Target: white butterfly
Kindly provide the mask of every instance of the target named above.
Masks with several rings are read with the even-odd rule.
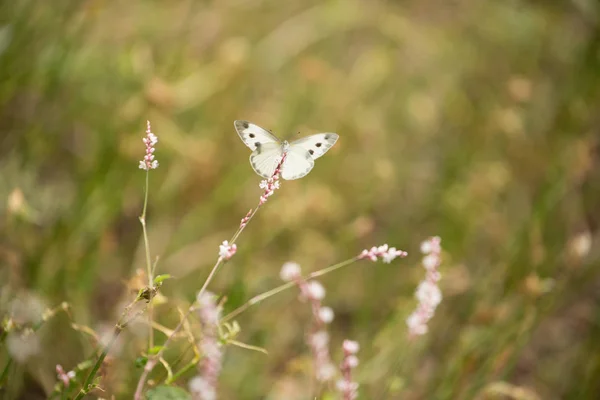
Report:
[[[257,174],[265,178],[270,178],[279,164],[284,153],[288,153],[281,167],[281,175],[283,179],[292,180],[301,178],[308,174],[314,166],[314,160],[325,154],[336,142],[339,136],[334,133],[322,133],[309,136],[290,143],[286,141],[281,141],[266,130],[252,123],[242,120],[236,120],[233,125],[241,139],[253,152],[250,156],[250,163]]]

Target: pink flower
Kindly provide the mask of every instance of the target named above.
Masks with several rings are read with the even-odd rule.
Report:
[[[324,287],[317,281],[308,281],[306,293],[306,294],[310,299],[321,300],[325,297],[325,292],[326,294]]]
[[[345,353],[351,354],[355,354],[359,351],[360,347],[358,342],[350,340],[344,340],[343,345],[343,349]]]
[[[301,276],[301,272],[300,265],[294,262],[286,262],[282,267],[280,272],[280,276],[282,280],[287,282],[295,280]]]
[[[243,219],[241,220],[240,225],[240,229],[243,229],[249,221],[251,217],[252,213],[253,210],[251,208],[249,211]]]
[[[428,332],[428,322],[433,317],[435,310],[442,300],[442,294],[438,284],[441,276],[437,269],[441,262],[441,239],[437,236],[428,239],[421,244],[421,251],[425,255],[422,261],[423,266],[426,271],[426,278],[420,283],[415,292],[415,296],[419,303],[416,310],[410,314],[406,321],[410,335],[423,335]]]
[[[357,398],[359,385],[358,383],[352,380],[352,370],[358,366],[359,361],[355,354],[357,353],[360,347],[357,341],[344,340],[343,344],[344,356],[340,366],[342,377],[336,384],[337,390],[341,393],[344,400],[353,400]]]
[[[333,310],[329,307],[321,307],[318,311],[318,315],[321,321],[327,324],[332,322],[334,318],[334,314]]]
[[[216,302],[216,296],[210,292],[204,292],[201,296],[199,295],[197,299],[198,305],[198,314],[202,327],[202,337],[197,347],[202,351],[203,358],[198,365],[200,375],[192,379],[189,384],[190,390],[192,392],[194,399],[205,400],[216,400],[216,393],[217,381],[221,370],[223,354],[223,351],[219,342],[218,328],[218,324],[221,314],[221,308]]]
[[[259,187],[264,190],[264,191],[260,198],[259,202],[259,206],[264,204],[271,195],[273,195],[274,191],[280,188],[280,184],[279,179],[282,165],[286,157],[287,153],[284,153],[272,176],[269,178],[260,182]]]
[[[384,263],[391,263],[397,256],[402,258],[407,256],[406,251],[398,250],[394,247],[389,248],[387,244],[383,245],[378,247],[373,247],[369,250],[363,250],[359,256],[358,255],[359,259],[363,259],[367,258],[374,262],[378,260],[379,256]]]
[[[66,373],[63,368],[60,364],[57,364],[56,367],[57,376],[59,380],[61,380],[65,388],[67,388],[72,380],[75,378],[76,374],[74,371],[70,371]]]
[[[329,350],[329,335],[326,330],[326,324],[333,320],[334,314],[331,308],[322,306],[321,301],[326,295],[325,289],[317,280],[307,281],[300,275],[300,266],[295,263],[287,263],[283,266],[280,274],[283,280],[288,281],[292,281],[299,287],[301,295],[300,298],[310,302],[313,317],[313,325],[310,332],[306,335],[306,341],[312,352],[315,378],[322,383],[330,380],[335,376],[336,372],[335,366],[331,361]]]
[[[143,141],[146,147],[146,154],[143,160],[139,162],[139,168],[147,171],[151,169],[156,169],[159,165],[158,161],[154,159],[154,154],[155,149],[154,147],[158,141],[158,137],[151,132],[151,126],[149,121],[147,121],[146,137],[143,138]]]
[[[237,249],[237,248],[236,244],[230,245],[226,239],[219,247],[219,257],[221,257],[226,260],[229,260],[236,253]]]

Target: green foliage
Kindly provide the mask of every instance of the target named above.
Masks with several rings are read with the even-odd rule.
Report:
[[[386,242],[409,252],[409,257],[389,265],[361,264],[323,278],[327,303],[337,314],[331,328],[333,358],[339,361],[341,341],[347,337],[361,342],[359,374],[363,399],[406,398],[466,399],[511,393],[534,393],[542,399],[595,399],[600,390],[600,351],[597,288],[600,277],[596,247],[600,222],[600,121],[600,14],[595,1],[550,2],[485,0],[477,2],[420,1],[390,2],[331,1],[254,2],[40,1],[25,0],[0,2],[0,311],[5,322],[17,298],[50,307],[67,300],[71,306],[68,316],[55,317],[36,332],[43,351],[21,364],[9,358],[3,329],[0,352],[0,382],[10,382],[5,398],[33,398],[52,391],[59,362],[67,370],[97,354],[99,338],[72,329],[71,321],[100,333],[113,325],[136,294],[155,305],[157,345],[179,321],[178,309],[186,310],[216,260],[219,243],[230,237],[260,194],[258,180],[248,162],[248,153],[233,129],[233,119],[249,119],[285,138],[326,131],[338,132],[340,140],[305,179],[284,183],[239,238],[237,254],[222,269],[208,289],[226,298],[225,312],[280,283],[278,272],[284,261],[296,260],[307,273],[356,255],[361,249]],[[235,318],[241,329],[229,330],[236,343],[267,351],[269,356],[228,345],[219,387],[222,397],[239,399],[311,397],[305,333],[309,312],[290,290]],[[413,341],[406,336],[405,319],[415,306],[413,291],[423,275],[418,254],[419,242],[434,233],[442,237],[444,248],[441,287],[444,297],[426,336]],[[102,397],[131,398],[140,372],[133,364],[148,342],[134,323],[119,337],[119,350],[102,367]],[[139,218],[143,202],[144,174],[136,166],[142,155],[146,119],[159,139],[156,154],[161,166],[151,172],[147,221],[153,261],[159,255],[155,285],[175,276],[156,293],[135,280],[137,268],[146,271]],[[184,335],[164,355],[177,372],[197,357]],[[150,378],[160,383],[167,373],[158,365]],[[183,383],[195,373],[192,366],[175,383]],[[25,312],[23,326],[35,324]],[[200,332],[192,318],[191,332]]]
[[[180,388],[171,386],[159,386],[148,391],[146,397],[147,400],[191,400],[191,395],[184,390]]]

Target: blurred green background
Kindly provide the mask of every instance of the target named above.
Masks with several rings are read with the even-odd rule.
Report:
[[[296,260],[307,273],[350,257],[371,246],[388,243],[409,252],[409,257],[389,265],[363,262],[321,279],[327,290],[325,304],[335,309],[331,349],[335,361],[341,358],[341,341],[347,337],[361,342],[358,376],[361,399],[596,399],[600,392],[600,278],[597,247],[600,213],[600,9],[595,1],[325,1],[47,1],[2,1],[0,15],[0,301],[5,314],[16,300],[48,307],[69,301],[72,321],[102,332],[114,324],[131,292],[124,283],[145,265],[139,216],[143,201],[144,173],[139,170],[146,119],[159,139],[156,155],[161,167],[150,173],[149,231],[152,254],[161,256],[157,271],[175,276],[162,287],[171,302],[156,309],[159,321],[173,328],[178,318],[173,304],[189,305],[215,261],[219,242],[229,239],[248,210],[255,206],[261,192],[248,160],[249,153],[233,129],[233,119],[247,119],[286,138],[321,132],[338,132],[340,140],[305,179],[284,183],[239,238],[237,255],[223,268],[209,289],[227,296],[226,311],[280,283],[278,272],[284,261]],[[219,388],[221,399],[307,399],[311,360],[303,336],[311,321],[308,306],[297,301],[297,291],[289,291],[241,315],[242,341],[268,349],[268,355],[228,347]],[[49,392],[56,381],[55,364],[68,370],[94,353],[86,335],[71,329],[69,317],[61,313],[39,330],[40,352],[11,369],[8,396],[31,399]],[[404,320],[417,304],[412,292],[425,273],[420,266],[419,243],[430,235],[441,235],[444,252],[441,287],[444,297],[425,337],[409,340]],[[105,370],[105,397],[130,398],[140,371],[133,366],[146,341],[132,329],[121,337],[120,349]],[[174,350],[166,355],[173,361],[186,352]]]

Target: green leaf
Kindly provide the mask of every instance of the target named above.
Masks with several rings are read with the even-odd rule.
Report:
[[[154,283],[155,285],[159,285],[163,283],[162,282],[168,279],[171,279],[171,275],[169,274],[161,274],[163,275],[159,275],[154,278]]]
[[[135,364],[136,368],[141,368],[145,366],[147,364],[148,358],[144,356],[140,356],[135,360]]]
[[[168,386],[159,386],[155,388],[148,391],[146,395],[147,400],[190,400],[191,398],[190,394],[184,390],[178,387]]]
[[[149,349],[148,350],[148,354],[152,355],[156,355],[157,354],[162,350],[163,346],[157,345],[158,346],[154,346]]]

